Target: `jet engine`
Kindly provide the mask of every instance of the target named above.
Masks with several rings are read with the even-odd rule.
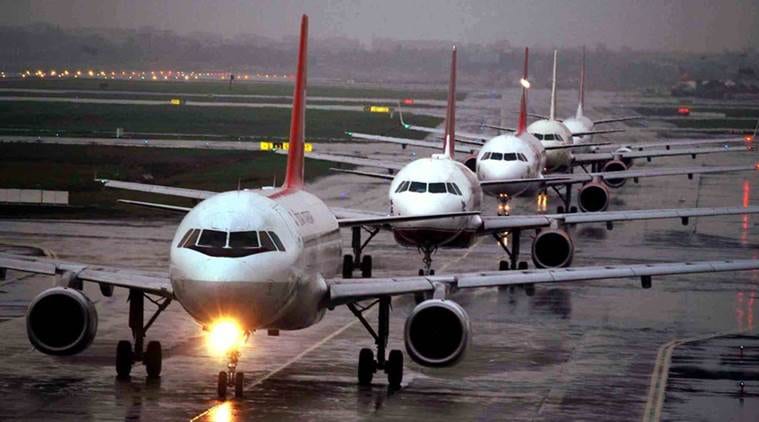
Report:
[[[97,313],[94,305],[82,291],[72,288],[54,287],[39,294],[32,302],[27,310],[26,319],[27,334],[30,341],[37,350],[50,355],[71,355],[81,352],[91,344],[95,337],[97,329]]]
[[[440,367],[454,365],[463,355],[469,343],[470,322],[468,315],[462,307],[451,300],[429,299],[416,306],[411,313],[406,322],[404,332],[404,338],[407,351],[410,357],[417,363],[424,366]]]
[[[477,169],[476,170],[477,160],[477,156],[475,155],[470,155],[462,161],[463,164],[472,171],[476,173]]]
[[[602,172],[607,172],[624,171],[628,169],[628,167],[623,161],[614,159],[616,160],[611,160],[605,163],[602,168]],[[617,179],[609,178],[605,178],[604,181],[606,185],[612,188],[618,188],[624,185],[627,180],[623,178]]]
[[[578,204],[583,212],[597,212],[607,210],[609,203],[609,192],[607,187],[604,183],[597,180],[594,180],[585,184],[579,189],[578,200]]]
[[[536,236],[532,244],[532,259],[537,268],[556,268],[567,267],[571,264],[574,253],[574,243],[568,232],[563,229],[547,229],[539,232]]]

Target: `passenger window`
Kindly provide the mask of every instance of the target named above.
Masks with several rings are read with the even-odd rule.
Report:
[[[429,192],[432,193],[446,193],[446,188],[445,183],[430,183],[429,186]]]
[[[418,193],[425,193],[427,190],[427,185],[426,183],[416,182],[411,182],[409,187],[409,191],[411,192]]]
[[[197,246],[202,247],[211,247],[222,248],[226,246],[227,240],[227,233],[222,231],[212,230],[202,230],[200,237],[197,243]]]
[[[286,251],[284,246],[276,233],[272,232],[268,232],[269,236],[270,234],[271,239],[275,244],[276,245],[278,250],[284,252]]]
[[[406,191],[408,187],[409,183],[408,181],[403,181],[398,187],[395,192],[396,193],[400,193]]]
[[[504,153],[504,161],[516,161],[517,159],[516,154],[514,153]]]
[[[494,160],[502,160],[503,154],[501,153],[493,152],[491,155],[491,159]]]
[[[261,248],[262,248],[261,252],[276,251],[277,249],[267,232],[262,231],[261,233],[260,231],[261,239]]]
[[[231,232],[229,238],[229,248],[246,248],[251,249],[259,247],[259,242],[258,235],[256,231],[248,231],[244,232]]]

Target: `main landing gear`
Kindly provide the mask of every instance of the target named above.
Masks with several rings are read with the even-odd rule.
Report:
[[[354,269],[361,269],[361,278],[371,278],[372,274],[372,268],[373,264],[371,255],[362,255],[363,250],[373,238],[380,230],[379,228],[369,228],[356,226],[352,228],[352,243],[353,255],[347,254],[343,256],[342,278],[352,278]],[[362,243],[361,238],[361,229],[368,231],[369,237]]]
[[[497,242],[508,255],[508,260],[503,260],[499,261],[499,271],[518,270],[527,270],[529,266],[526,261],[518,261],[520,252],[520,244],[521,230],[512,230],[511,232],[493,233]],[[528,296],[533,296],[535,292],[534,284],[522,284],[508,287],[509,291],[513,291],[514,287],[523,288]],[[503,290],[506,287],[498,289]],[[508,246],[511,242],[511,247]],[[511,238],[509,243],[509,237]]]
[[[557,213],[562,214],[566,212],[572,213],[576,213],[578,210],[576,206],[571,206],[572,198],[572,188],[571,184],[566,184],[562,193],[556,185],[551,187],[555,192],[562,202],[562,205],[557,207]]]
[[[358,367],[357,369],[358,381],[360,385],[366,386],[371,384],[374,374],[380,370],[387,374],[388,383],[390,390],[398,390],[402,384],[404,360],[403,352],[397,349],[391,350],[386,359],[386,351],[389,334],[389,323],[390,297],[384,295],[364,308],[355,303],[347,304],[348,307],[375,340],[376,348],[376,358],[373,350],[369,348],[362,348],[359,353]],[[363,314],[375,305],[379,306],[378,313],[378,322],[376,331],[366,319]]]
[[[235,396],[237,398],[243,398],[244,372],[236,370],[240,355],[240,351],[236,349],[228,352],[227,355],[227,370],[218,372],[217,385],[217,394],[220,399],[225,399],[227,394],[228,387],[233,387]]]
[[[116,371],[119,379],[129,379],[132,367],[135,362],[143,362],[149,379],[159,379],[162,369],[162,349],[159,341],[151,341],[147,344],[147,348],[143,350],[144,339],[147,331],[156,319],[171,302],[171,298],[154,299],[146,294],[142,289],[129,289],[129,326],[132,332],[134,348],[129,340],[118,341],[116,355]],[[145,325],[144,321],[144,303],[145,297],[156,305],[157,309]]]

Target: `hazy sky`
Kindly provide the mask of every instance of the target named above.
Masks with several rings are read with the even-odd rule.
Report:
[[[658,50],[716,51],[728,48],[759,47],[759,1],[753,0],[504,0],[178,0],[0,0],[0,25],[23,25],[35,22],[45,22],[67,27],[107,27],[136,28],[147,26],[184,33],[200,31],[232,36],[239,34],[259,34],[274,37],[296,34],[299,15],[306,12],[311,18],[311,33],[316,37],[343,36],[369,43],[374,37],[404,39],[433,39],[463,42],[486,42],[508,39],[513,45],[548,46],[594,46],[601,41],[611,48],[627,46],[635,49]]]

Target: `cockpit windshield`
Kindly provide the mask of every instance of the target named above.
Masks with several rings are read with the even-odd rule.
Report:
[[[427,192],[437,194],[443,194],[447,193],[459,196],[463,196],[463,193],[455,183],[443,183],[445,182],[428,183],[412,181],[402,181],[395,190],[395,193],[409,192],[416,193],[425,193]]]
[[[284,252],[285,248],[276,233],[269,231],[240,231],[230,232],[206,229],[190,229],[179,242],[178,247],[191,249],[209,256],[234,258],[269,252]]]

